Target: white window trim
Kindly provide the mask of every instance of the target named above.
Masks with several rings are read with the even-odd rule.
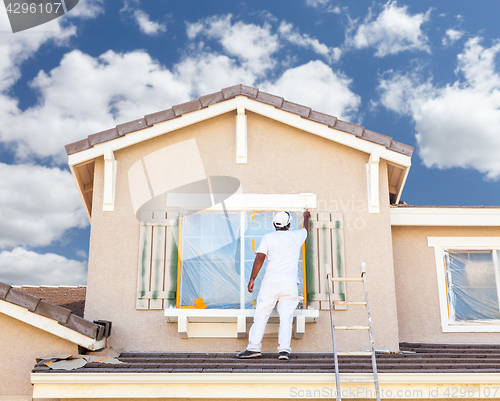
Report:
[[[500,332],[500,322],[469,322],[471,323],[450,321],[449,315],[447,295],[446,276],[446,268],[444,260],[444,252],[449,249],[478,250],[492,250],[500,251],[500,237],[427,237],[429,247],[433,247],[435,252],[435,261],[437,276],[442,332]],[[498,263],[498,259],[494,257],[494,262]]]
[[[247,331],[254,315],[256,309],[182,309],[170,308],[164,310],[164,315],[166,316],[169,323],[178,323],[178,332],[181,338],[211,337],[218,338],[243,338],[247,336]],[[294,325],[293,336],[296,340],[302,338],[305,333],[305,323],[315,323],[319,317],[319,310],[311,309],[298,309],[294,311]],[[272,325],[277,323],[278,314],[276,310],[273,310],[268,324]]]
[[[314,209],[317,207],[317,195],[312,193],[286,194],[252,194],[234,193],[222,202],[216,204],[210,208],[206,208],[200,205],[198,208],[193,204],[192,209],[198,209],[208,211],[220,211],[225,209],[233,211],[242,210],[257,210],[276,211],[280,210],[295,211],[305,210],[305,208]],[[171,208],[178,208],[183,209],[183,204],[178,204],[179,200],[183,201],[182,197],[169,199],[167,195],[166,203],[166,207]]]
[[[244,309],[244,292],[240,293],[240,299],[241,309],[195,309],[173,308],[165,309],[164,314],[169,322],[178,323],[178,332],[181,338],[203,337],[230,338],[241,338],[247,336],[247,320],[253,317],[256,309]],[[277,210],[300,211],[306,208],[315,209],[317,205],[317,195],[312,193],[288,194],[240,194],[236,193],[225,200],[224,205],[227,211],[241,211],[241,218],[244,219],[244,211],[253,210],[268,210],[273,211]],[[311,309],[297,309],[294,313],[294,338],[298,339],[302,338],[305,332],[305,323],[315,323],[319,316],[319,310]],[[240,284],[242,292],[246,287],[246,278],[244,274],[244,265],[242,262],[242,270],[240,276]],[[205,211],[220,211],[224,208],[220,203]],[[277,317],[277,312],[273,311],[272,317]],[[245,240],[241,240],[242,248]],[[241,252],[243,259],[245,253]]]

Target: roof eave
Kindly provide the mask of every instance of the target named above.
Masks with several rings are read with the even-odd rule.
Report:
[[[78,345],[90,350],[98,350],[104,348],[106,345],[106,338],[99,340],[94,339],[77,332],[62,325],[57,321],[34,313],[25,308],[0,299],[0,313],[4,314],[20,321]]]
[[[31,381],[34,386],[33,398],[141,398],[151,390],[158,395],[162,394],[166,397],[173,395],[182,398],[312,398],[335,398],[335,373],[149,373],[67,373],[31,373]],[[394,398],[399,391],[403,395],[397,398],[417,399],[422,398],[450,398],[446,394],[446,389],[496,384],[500,384],[500,373],[409,373],[378,373],[380,389],[387,395],[390,391]],[[373,384],[360,385],[361,382],[373,380],[373,375],[368,373],[364,374],[344,373],[342,391],[350,392],[355,382],[354,391],[373,391]],[[356,398],[373,398],[361,393]],[[99,384],[99,393],[95,391],[95,384]]]

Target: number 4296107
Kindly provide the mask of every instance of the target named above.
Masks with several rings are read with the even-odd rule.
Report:
[[[6,6],[6,10],[8,13],[21,14],[28,14],[26,13],[35,14],[51,14],[53,13],[58,14],[59,10],[62,5],[61,3],[52,3],[48,2],[44,4],[42,3],[38,4],[34,3],[8,3]]]

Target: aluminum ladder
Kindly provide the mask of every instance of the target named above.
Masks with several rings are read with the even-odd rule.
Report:
[[[362,380],[346,381],[350,383],[375,383],[375,393],[377,401],[380,401],[380,397],[379,384],[376,361],[372,329],[371,318],[367,292],[366,264],[362,261],[360,268],[360,278],[335,278],[329,273],[327,277],[329,288],[329,300],[332,336],[335,369],[336,391],[336,397],[337,401],[341,401],[341,383],[339,369],[336,339],[336,330],[367,330],[369,333],[371,348],[371,358],[373,373],[373,380],[367,381]],[[334,305],[361,305],[366,307],[368,322],[368,326],[335,326],[334,315]],[[358,301],[339,301],[333,300],[333,282],[363,282],[365,300],[364,302]]]

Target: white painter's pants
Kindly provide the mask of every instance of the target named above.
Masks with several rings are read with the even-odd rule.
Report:
[[[278,348],[278,352],[284,351],[291,352],[290,344],[291,340],[293,320],[293,314],[299,302],[298,291],[298,286],[296,282],[288,281],[284,282],[267,283],[262,286],[259,292],[257,302],[254,318],[254,322],[249,332],[249,344],[247,349],[251,351],[261,351],[261,343],[267,322],[272,311],[278,301],[277,310],[280,317],[280,321],[278,339],[279,344]]]

